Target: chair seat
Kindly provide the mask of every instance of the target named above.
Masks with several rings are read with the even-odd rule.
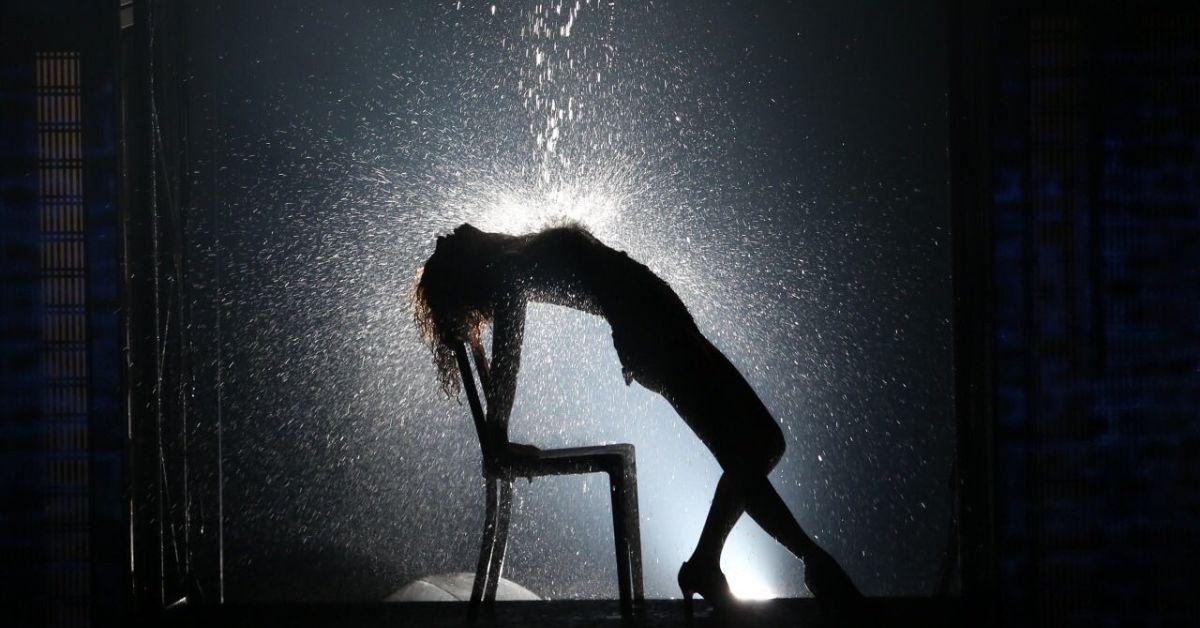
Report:
[[[630,444],[620,443],[618,444],[541,450],[534,456],[507,457],[494,462],[491,474],[485,469],[485,475],[513,476],[526,477],[602,472],[614,475],[626,475],[635,467],[635,447]]]
[[[635,449],[632,444],[622,443],[616,443],[602,445],[541,450],[538,457],[549,458],[601,455],[617,455],[623,457],[631,457],[635,455]]]

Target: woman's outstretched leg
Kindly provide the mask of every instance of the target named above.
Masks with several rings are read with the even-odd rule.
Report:
[[[717,608],[728,607],[734,603],[734,597],[720,568],[720,557],[728,535],[744,511],[741,501],[741,492],[729,474],[723,474],[717,485],[709,512],[696,548],[691,557],[681,566],[678,577],[679,585],[690,609],[690,598],[692,593],[698,593]]]
[[[825,599],[847,599],[861,596],[853,583],[837,563],[806,534],[769,481],[767,476],[783,455],[786,444],[782,430],[746,380],[722,353],[705,340],[697,357],[666,371],[668,376],[658,380],[650,379],[643,383],[650,389],[663,394],[711,451],[725,470],[719,483],[699,542],[691,560],[685,563],[680,573],[680,583],[686,596],[685,579],[706,587],[712,593],[729,590],[719,568],[720,555],[728,534],[743,512],[750,515],[766,532],[805,562],[805,583],[815,596]],[[732,416],[740,417],[735,426],[726,419]]]
[[[741,490],[741,499],[746,511],[760,527],[805,562],[805,582],[810,591],[819,598],[838,600],[857,598],[861,595],[849,577],[831,556],[817,545],[801,527],[766,476],[749,474],[737,476],[737,485]]]
[[[709,512],[696,547],[688,562],[700,568],[719,570],[720,559],[725,542],[732,529],[745,510],[739,489],[731,476],[727,473],[722,475],[717,485]]]

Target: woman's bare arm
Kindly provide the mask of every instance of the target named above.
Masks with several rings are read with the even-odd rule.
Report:
[[[485,386],[487,393],[487,422],[492,431],[493,443],[504,448],[519,451],[524,448],[509,443],[508,425],[515,397],[524,329],[526,306],[524,298],[514,297],[503,301],[494,313],[492,348],[492,357]]]

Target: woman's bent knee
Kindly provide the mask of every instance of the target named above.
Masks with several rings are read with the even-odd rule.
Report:
[[[722,452],[714,451],[725,469],[738,475],[764,476],[770,473],[781,459],[785,451],[786,445],[782,431],[774,421],[770,420],[751,427],[743,424],[736,437],[729,439],[737,443],[729,442]]]
[[[769,431],[769,435],[764,440],[764,451],[767,461],[767,467],[766,472],[772,470],[779,462],[786,450],[786,444],[783,433],[779,426],[772,421],[772,425],[773,429]]]
[[[770,474],[782,457],[785,450],[785,444],[781,434],[777,437],[765,437],[758,441],[754,449],[745,448],[735,460],[727,458],[721,461],[725,471],[742,478],[748,477],[755,478],[764,477]]]

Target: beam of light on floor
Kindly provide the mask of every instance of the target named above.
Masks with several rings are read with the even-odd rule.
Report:
[[[769,584],[769,574],[764,573],[764,566],[753,561],[750,554],[734,544],[730,542],[722,562],[722,570],[724,571],[732,592],[738,599],[747,600],[754,600],[773,599],[779,596],[778,592]]]

